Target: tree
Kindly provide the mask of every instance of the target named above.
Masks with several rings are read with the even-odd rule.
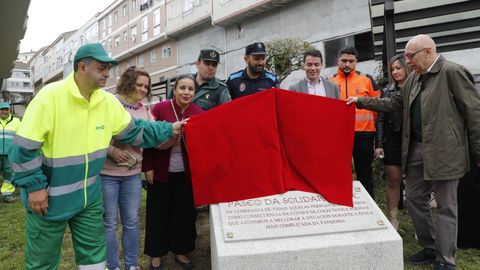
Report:
[[[283,81],[291,72],[301,69],[303,66],[303,55],[305,51],[312,49],[317,49],[309,43],[298,38],[288,38],[284,39],[273,40],[266,43],[267,53],[267,64],[266,69],[271,72],[275,73],[278,79],[279,83]]]

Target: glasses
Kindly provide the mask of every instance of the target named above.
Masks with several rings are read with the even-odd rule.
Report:
[[[423,48],[421,49],[416,51],[412,53],[404,53],[405,58],[410,59],[410,60],[413,59],[414,56],[418,53],[428,48]]]

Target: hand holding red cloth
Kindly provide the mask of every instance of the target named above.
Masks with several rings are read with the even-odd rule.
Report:
[[[354,136],[355,110],[354,106],[346,106],[344,101],[299,93],[278,89],[270,89],[238,99],[191,118],[185,128],[186,137],[194,195],[195,205],[210,204],[268,196],[295,190],[319,193],[330,202],[352,207],[352,183],[351,160]]]

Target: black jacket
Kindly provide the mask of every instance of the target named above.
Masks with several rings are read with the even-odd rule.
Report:
[[[375,148],[383,148],[384,138],[384,131],[386,127],[393,132],[401,132],[402,126],[402,110],[392,112],[379,112],[377,121],[376,126],[376,135]],[[393,96],[402,89],[396,87],[395,83],[391,83],[386,87],[382,89],[381,93],[381,97],[391,97]]]

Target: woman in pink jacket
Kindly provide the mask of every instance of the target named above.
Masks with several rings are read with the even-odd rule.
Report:
[[[104,216],[105,238],[107,250],[107,267],[111,270],[119,270],[118,246],[117,235],[118,213],[119,209],[122,226],[122,244],[126,270],[139,270],[138,263],[138,251],[140,239],[139,220],[138,214],[141,203],[141,192],[142,188],[141,177],[142,148],[112,142],[108,149],[107,159],[101,172],[105,212]],[[141,68],[129,67],[122,75],[117,84],[116,96],[133,118],[138,118],[146,120],[154,120],[148,109],[141,103],[146,97],[149,101],[151,97],[151,82],[149,74]]]

